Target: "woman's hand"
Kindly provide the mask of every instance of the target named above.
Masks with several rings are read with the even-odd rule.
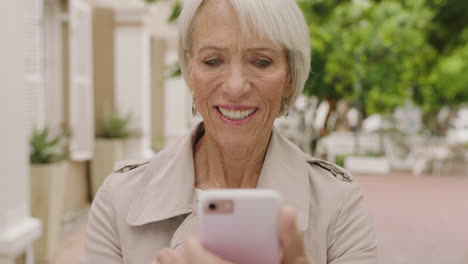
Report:
[[[183,242],[176,250],[164,249],[160,251],[156,257],[155,262],[157,264],[233,264],[233,263],[225,261],[209,252],[202,246],[198,240],[191,238]]]
[[[279,224],[279,234],[283,257],[281,263],[282,264],[310,264],[306,255],[303,242],[303,235],[298,229],[296,223],[296,214],[295,209],[288,207],[282,209]],[[209,252],[202,246],[198,240],[192,238],[183,242],[176,250],[164,249],[159,252],[155,259],[155,264],[233,264],[233,263],[225,261]]]
[[[280,242],[282,250],[283,256],[281,264],[310,264],[307,258],[305,251],[304,244],[303,235],[297,227],[296,222],[296,212],[294,208],[290,207],[287,207],[282,209],[280,217],[279,228],[279,232]]]

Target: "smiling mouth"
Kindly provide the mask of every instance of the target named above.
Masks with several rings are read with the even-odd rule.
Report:
[[[224,118],[231,120],[241,120],[245,119],[254,114],[257,110],[257,108],[254,108],[246,110],[234,110],[226,109],[218,106],[216,107],[215,107]]]

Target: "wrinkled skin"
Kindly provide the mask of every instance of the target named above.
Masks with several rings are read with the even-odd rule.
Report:
[[[261,38],[254,33],[246,34],[242,29],[236,12],[228,0],[206,0],[200,8],[194,21],[191,50],[186,53],[188,64],[187,69],[188,85],[195,99],[197,111],[202,115],[204,122],[205,134],[195,148],[194,156],[195,164],[196,186],[201,189],[220,188],[255,188],[272,131],[273,124],[281,109],[281,98],[291,95],[292,83],[286,51],[269,40]],[[245,123],[236,125],[225,121],[221,116],[219,108],[224,106],[255,108],[255,112]]]

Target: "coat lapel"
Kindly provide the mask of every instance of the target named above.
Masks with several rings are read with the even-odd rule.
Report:
[[[191,213],[193,209],[194,191],[194,167],[192,147],[197,135],[202,132],[203,127],[200,123],[192,129],[191,133],[181,139],[178,143],[166,148],[152,158],[145,172],[150,181],[140,194],[131,203],[127,217],[127,224],[134,226],[138,226],[157,221],[168,219],[179,215]]]
[[[198,228],[198,219],[196,213],[192,214],[196,207],[194,188],[195,183],[193,153],[193,144],[203,131],[203,122],[192,128],[191,133],[183,138],[177,143],[165,149],[153,157],[144,173],[150,179],[149,183],[131,203],[127,217],[127,225],[138,226],[167,219],[184,214],[190,214],[176,232],[171,243],[171,247],[175,247],[189,235],[195,235]],[[309,216],[310,190],[308,174],[308,167],[305,161],[305,154],[290,142],[280,135],[274,127],[257,188],[277,190],[282,196],[285,204],[293,206],[297,209],[298,223],[299,228],[304,231],[308,228]]]
[[[267,152],[258,183],[257,188],[270,189],[278,191],[282,196],[285,205],[293,206],[297,211],[297,223],[299,228],[303,231],[307,229],[309,222],[310,190],[310,185],[308,172],[309,168],[305,158],[306,154],[295,145],[283,137],[274,126]]]

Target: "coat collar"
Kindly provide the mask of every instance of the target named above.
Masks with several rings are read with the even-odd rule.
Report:
[[[153,157],[144,173],[149,182],[131,203],[127,217],[127,224],[137,226],[167,219],[184,214],[188,214],[195,210],[194,201],[195,197],[194,188],[195,179],[194,174],[193,147],[194,142],[204,130],[202,122],[192,129],[191,133],[182,138],[178,143],[168,147]],[[309,221],[310,189],[308,170],[308,166],[305,159],[305,154],[280,134],[274,127],[257,188],[272,189],[278,191],[282,196],[284,203],[296,207],[299,227],[303,231],[307,229]]]

